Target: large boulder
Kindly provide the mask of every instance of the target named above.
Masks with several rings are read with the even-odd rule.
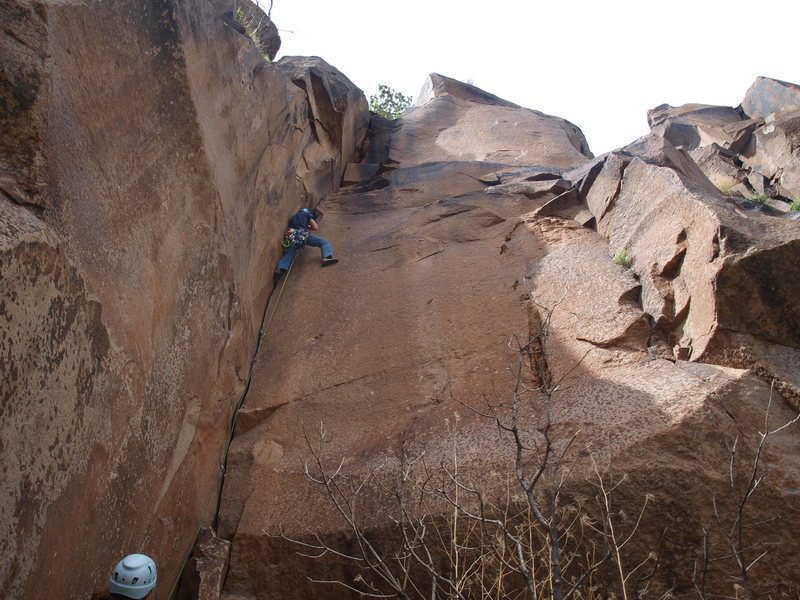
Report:
[[[760,76],[748,90],[740,107],[730,107],[690,104],[677,107],[662,105],[647,112],[652,135],[662,137],[675,148],[699,152],[697,156],[706,173],[721,190],[741,196],[762,198],[779,197],[788,202],[800,198],[800,144],[798,140],[798,124],[800,120],[800,86]],[[730,153],[729,157],[742,165],[735,172],[720,162],[721,154],[710,149],[715,145]]]
[[[259,4],[250,0],[240,0],[236,5],[237,11],[231,16],[241,28],[241,32],[252,40],[266,59],[273,61],[279,50],[281,43],[280,35],[277,27],[268,14],[263,11]]]
[[[754,132],[749,146],[744,150],[742,159],[752,170],[769,180],[777,192],[789,199],[800,199],[800,108],[773,114],[768,122]]]
[[[430,74],[414,106],[403,113],[398,132],[392,137],[390,160],[405,166],[436,161],[482,161],[521,166],[525,165],[572,166],[592,157],[587,143],[579,128],[563,119],[520,107],[474,87],[437,74]]]
[[[714,143],[728,147],[734,143],[741,131],[739,125],[744,119],[738,110],[730,107],[695,104],[689,104],[678,107],[674,107],[664,104],[648,111],[647,115],[649,127],[662,135],[674,146],[688,150]]]
[[[312,143],[305,145],[303,155],[305,167],[299,173],[305,183],[308,205],[316,205],[326,195],[338,189],[345,167],[356,158],[356,153],[365,137],[369,122],[367,101],[362,91],[353,85],[345,75],[318,57],[283,57],[274,65],[283,73],[308,97],[307,128],[313,135]]]
[[[198,529],[214,518],[232,417],[244,391],[271,283],[269,274],[280,253],[279,241],[287,216],[304,203],[338,187],[345,164],[351,161],[368,116],[362,94],[341,79],[302,90],[278,67],[268,64],[254,45],[228,25],[228,2],[147,4],[120,1],[102,4],[5,2],[2,6],[0,112],[4,135],[0,144],[0,357],[2,364],[0,550],[6,562],[0,573],[0,596],[21,599],[88,597],[92,589],[103,586],[115,561],[133,550],[154,556],[164,596],[172,589]],[[338,144],[326,144],[326,164],[307,160],[319,145],[316,108],[327,104],[343,112]]]
[[[800,108],[800,85],[786,82],[766,77],[758,77],[747,91],[741,105],[743,112],[751,118],[765,119],[771,114],[789,109]]]

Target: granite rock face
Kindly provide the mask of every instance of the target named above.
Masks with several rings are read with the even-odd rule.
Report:
[[[287,57],[272,65],[232,20],[229,2],[121,2],[91,4],[6,2],[1,6],[0,137],[0,431],[2,438],[0,504],[0,596],[25,600],[86,597],[104,584],[113,563],[127,552],[146,552],[159,564],[159,597],[169,595],[196,539],[181,595],[239,600],[345,597],[344,588],[319,588],[308,576],[344,580],[354,574],[343,562],[304,559],[277,532],[348,544],[346,528],[303,471],[315,430],[326,430],[326,457],[352,475],[366,474],[411,445],[436,462],[454,455],[478,485],[497,491],[512,450],[492,426],[462,403],[509,398],[509,338],[532,336],[554,306],[546,368],[566,384],[553,405],[554,435],[563,441],[580,431],[579,443],[629,478],[618,508],[635,515],[643,497],[653,501],[630,555],[648,556],[667,526],[661,570],[652,578],[655,590],[690,595],[692,566],[702,547],[701,529],[713,522],[713,499],[725,497],[730,445],[752,450],[765,426],[775,431],[763,453],[765,477],[749,514],[755,523],[780,514],[787,524],[800,520],[797,426],[780,429],[800,408],[800,223],[780,210],[797,188],[796,85],[759,79],[740,107],[659,107],[650,113],[652,134],[595,159],[579,128],[565,120],[523,108],[443,75],[430,75],[416,106],[394,122],[369,117],[364,96],[345,76],[319,58]],[[313,248],[302,252],[279,294],[269,294],[286,218],[300,206],[320,204],[321,226],[341,263],[323,270]],[[777,527],[757,540],[779,548],[753,566],[753,580],[800,581],[800,542],[791,527]],[[727,572],[715,564],[707,582],[716,594],[734,596]],[[379,536],[387,530],[376,500],[365,504],[364,522]],[[592,471],[585,460],[573,470],[574,494]],[[771,207],[744,198],[754,190],[772,196]],[[731,196],[720,190],[721,176],[733,178]],[[525,424],[534,431],[542,416],[528,413]],[[629,265],[611,259],[623,249]]]
[[[2,474],[0,493],[0,597],[39,600],[44,586],[51,597],[82,598],[104,585],[114,563],[128,552],[146,552],[157,561],[164,598],[175,582],[198,529],[213,520],[232,417],[245,388],[286,217],[338,187],[344,164],[352,161],[368,119],[365,98],[342,75],[318,59],[297,68],[309,70],[320,84],[302,90],[279,67],[266,63],[253,42],[230,27],[226,2],[122,2],[93,4],[5,2],[0,8],[2,69],[0,76],[0,327]],[[341,112],[337,137],[320,140],[319,123],[328,128]]]
[[[456,453],[462,468],[475,470],[476,485],[493,486],[492,474],[508,470],[511,450],[494,428],[460,404],[482,398],[500,401],[510,394],[508,339],[531,334],[547,315],[540,307],[555,307],[546,365],[554,377],[569,377],[553,409],[559,437],[581,432],[581,442],[628,474],[630,487],[620,501],[631,515],[645,496],[654,499],[653,512],[632,552],[647,556],[665,525],[670,531],[666,568],[655,587],[690,592],[692,563],[701,547],[699,524],[714,518],[711,498],[726,495],[727,443],[755,444],[774,382],[771,422],[775,428],[794,418],[800,396],[800,344],[797,302],[799,230],[796,221],[745,209],[719,191],[688,152],[657,132],[609,154],[593,159],[577,128],[563,120],[520,108],[473,87],[432,74],[419,101],[394,124],[382,163],[350,170],[353,185],[325,198],[322,230],[343,262],[331,269],[319,269],[316,256],[301,256],[276,305],[232,445],[220,516],[220,535],[232,540],[231,564],[223,599],[347,597],[340,587],[313,585],[305,577],[351,581],[356,573],[339,561],[303,559],[277,532],[310,540],[313,534],[347,548],[347,529],[302,469],[321,425],[326,432],[325,457],[352,475],[366,474],[409,445],[424,449],[432,464]],[[798,431],[787,427],[771,441],[768,462],[774,472],[752,514],[755,519],[777,511],[792,521],[800,516],[795,490],[800,480],[795,450]],[[762,575],[779,566],[788,583],[799,575],[797,537],[780,528],[769,533],[783,550],[764,559]],[[703,135],[723,149],[730,110],[710,111],[715,120]],[[377,507],[365,500],[364,522],[379,538],[388,527]],[[719,570],[708,577],[717,593],[732,593],[729,581]],[[628,251],[630,268],[611,261],[619,249]],[[589,477],[585,463],[575,471]]]

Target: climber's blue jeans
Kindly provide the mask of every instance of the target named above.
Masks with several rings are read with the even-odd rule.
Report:
[[[332,255],[332,249],[330,243],[326,240],[320,237],[310,234],[306,240],[306,245],[310,246],[319,247],[321,252],[321,257],[327,257]],[[291,263],[299,248],[291,247],[286,250],[286,252],[280,260],[277,267],[279,269],[288,270]]]

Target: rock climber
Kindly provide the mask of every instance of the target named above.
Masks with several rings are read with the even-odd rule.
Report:
[[[150,598],[150,593],[156,585],[157,578],[156,565],[150,557],[142,554],[132,554],[125,557],[115,565],[108,584],[108,593],[93,594],[92,600],[146,600]]]
[[[330,243],[326,240],[309,232],[320,229],[316,221],[316,213],[307,208],[302,208],[290,218],[288,224],[289,228],[284,239],[285,252],[278,264],[273,276],[274,285],[278,283],[281,278],[288,270],[296,254],[303,246],[307,245],[321,248],[322,266],[327,266],[337,263],[338,259],[332,258],[332,249]]]

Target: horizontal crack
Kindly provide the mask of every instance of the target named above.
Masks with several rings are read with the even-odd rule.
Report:
[[[437,251],[422,257],[416,260],[412,261],[408,264],[413,264],[417,262],[419,262],[428,258],[444,252],[444,250],[439,250]]]

